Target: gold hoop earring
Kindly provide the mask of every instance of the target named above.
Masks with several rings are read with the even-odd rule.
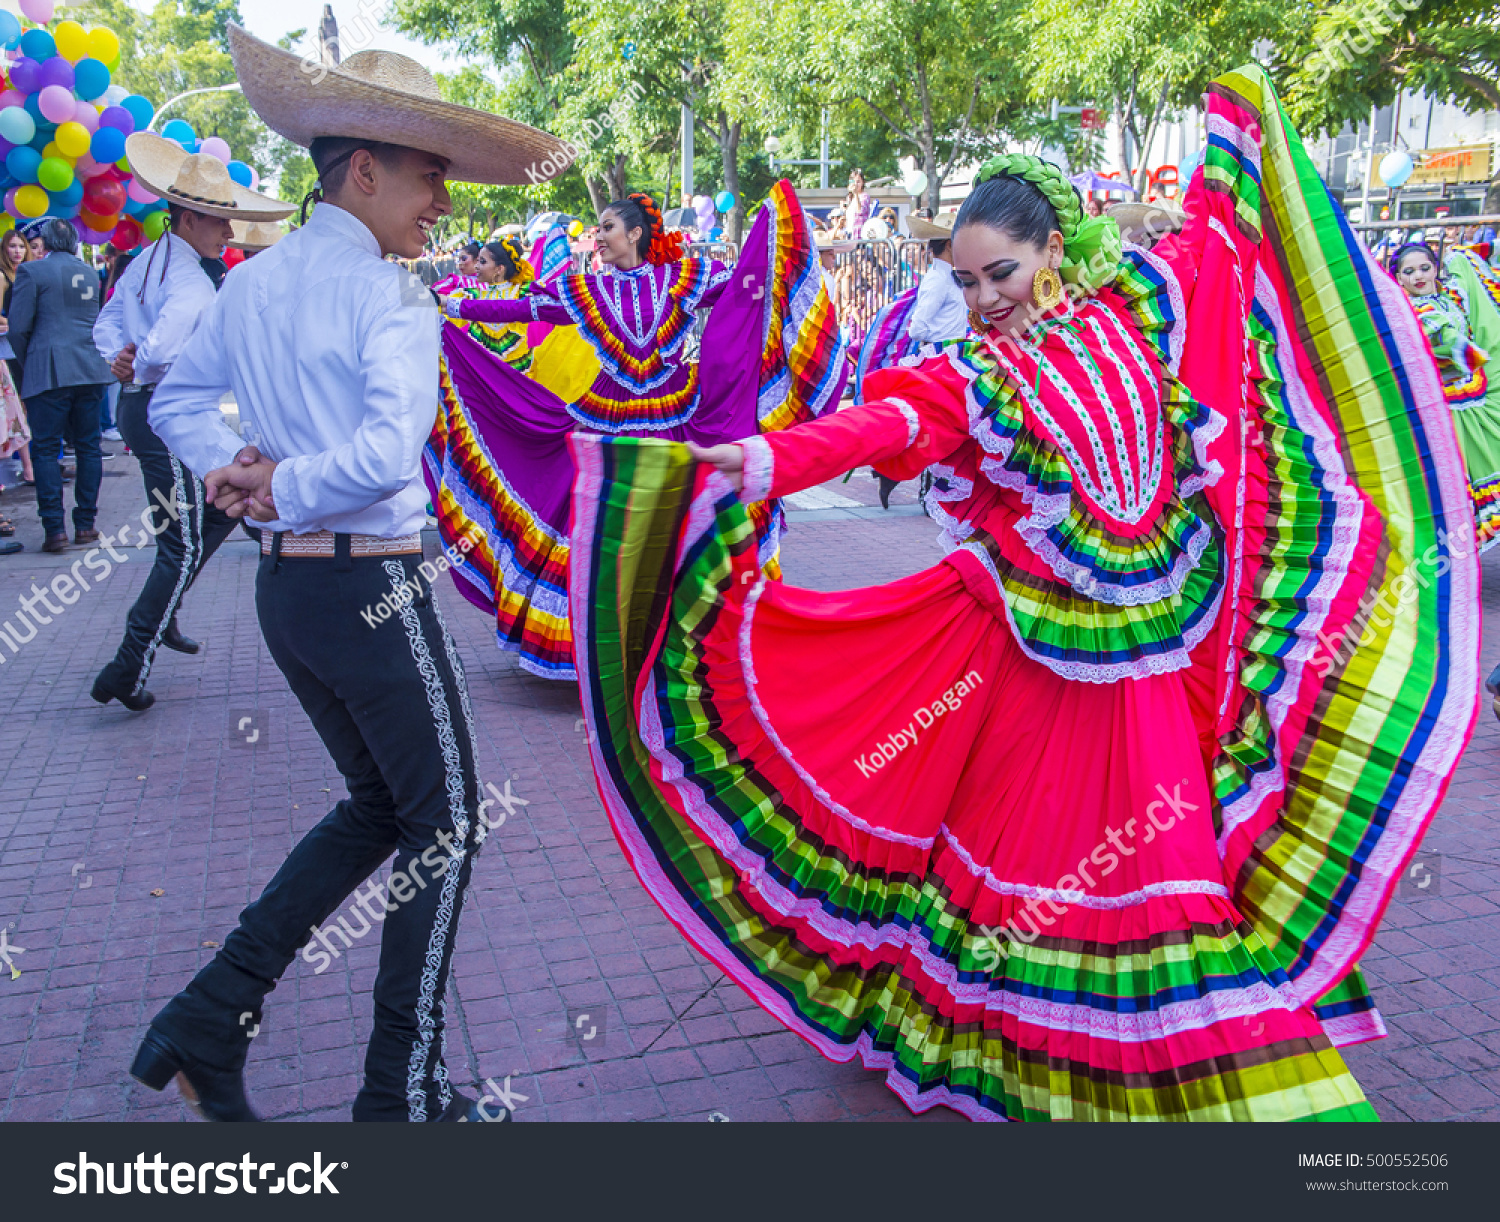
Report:
[[[988,324],[983,315],[971,309],[968,313],[969,328],[977,334],[986,334],[990,329]]]
[[[1045,266],[1037,271],[1033,283],[1033,297],[1036,307],[1043,313],[1050,311],[1061,302],[1063,295],[1063,284],[1057,271],[1049,266]]]

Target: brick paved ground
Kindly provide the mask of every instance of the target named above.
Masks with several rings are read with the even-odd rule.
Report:
[[[236,535],[192,591],[181,623],[207,646],[198,658],[164,653],[151,680],[158,705],[139,717],[88,700],[88,685],[112,652],[150,553],[134,556],[0,667],[0,915],[21,976],[0,975],[0,1119],[181,1119],[181,1102],[131,1084],[123,1071],[149,1017],[207,958],[295,841],[343,792],[342,783],[263,648],[252,607],[253,545]],[[517,1119],[827,1119],[909,1119],[875,1073],[828,1063],[764,1015],[685,944],[638,885],[614,842],[593,788],[573,690],[527,676],[493,646],[486,623],[445,586],[441,598],[469,670],[486,779],[510,782],[529,805],[497,832],[477,863],[461,928],[450,993],[450,1068],[460,1084],[505,1079],[525,1097]],[[1500,727],[1487,712],[1428,842],[1435,884],[1397,899],[1366,965],[1393,1034],[1348,1055],[1353,1069],[1386,1119],[1500,1119],[1500,801],[1495,770]],[[298,962],[269,1001],[247,1074],[256,1104],[272,1119],[346,1119],[368,1030],[377,947],[372,938],[320,974]],[[791,581],[827,589],[888,581],[937,558],[933,527],[898,489],[892,513],[842,504],[876,505],[874,484],[865,473],[799,509],[784,560]],[[29,551],[0,560],[0,622],[12,615],[18,597],[80,556],[42,556],[33,505],[15,489],[0,497]],[[107,463],[101,526],[111,531],[140,512],[143,493],[133,460]],[[1491,564],[1486,618],[1500,614],[1500,569]],[[234,726],[247,714],[263,729],[256,745],[244,745]],[[573,1035],[580,1014],[601,1033],[587,1044]]]

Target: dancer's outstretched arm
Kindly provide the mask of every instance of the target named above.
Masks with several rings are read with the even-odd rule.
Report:
[[[906,479],[953,453],[969,436],[960,378],[946,362],[929,362],[937,369],[892,369],[874,386],[884,398],[841,410],[789,429],[712,447],[688,446],[696,459],[713,464],[735,484],[745,502],[783,496],[823,482],[853,468],[870,463],[893,478]]]
[[[444,300],[444,310],[450,317],[493,324],[542,322],[555,325],[568,324],[574,321],[566,308],[554,298],[544,293],[528,293],[518,298],[510,299],[493,299],[449,297]]]

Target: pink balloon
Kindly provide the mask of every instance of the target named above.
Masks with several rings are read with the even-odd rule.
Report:
[[[202,140],[198,151],[211,156],[227,164],[231,157],[230,147],[226,141],[215,135]]]
[[[6,88],[0,95],[0,109],[12,106],[23,106],[27,95],[13,88]]]
[[[52,21],[55,7],[54,0],[20,0],[19,6],[21,11],[27,18],[40,25],[46,25]]]
[[[80,179],[88,179],[108,173],[113,166],[108,163],[100,163],[94,160],[90,154],[85,153],[77,159],[74,169],[76,177]]]
[[[90,102],[79,100],[76,104],[73,120],[83,126],[91,133],[97,131],[99,124],[99,112]]]
[[[59,124],[73,119],[76,107],[76,100],[71,90],[59,85],[50,85],[43,88],[38,95],[38,108],[48,121]]]
[[[139,181],[132,177],[126,184],[127,195],[130,200],[139,203],[148,204],[156,201],[159,197],[144,186]]]
[[[249,187],[250,190],[256,190],[258,186],[260,179],[259,173],[254,166],[250,166],[251,179]]]

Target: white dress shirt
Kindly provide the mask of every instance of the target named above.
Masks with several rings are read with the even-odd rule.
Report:
[[[200,477],[230,463],[244,444],[255,444],[264,456],[279,462],[271,485],[278,518],[266,527],[301,534],[323,530],[391,538],[414,534],[423,526],[428,495],[420,477],[420,457],[437,415],[440,311],[420,280],[398,265],[383,261],[377,240],[357,217],[326,202],[318,204],[307,225],[230,271],[207,317],[156,392],[149,409],[150,424],[165,445]],[[232,390],[239,408],[242,439],[226,427],[218,407],[222,396]]]
[[[197,252],[182,238],[168,232],[131,262],[97,317],[93,332],[95,345],[107,364],[128,344],[137,344],[134,381],[139,384],[158,383],[180,354],[187,341],[212,306],[215,295],[214,284],[203,269]]]
[[[916,302],[908,328],[909,339],[923,343],[940,342],[962,338],[968,329],[968,313],[962,290],[955,281],[951,264],[935,258],[919,284]]]

